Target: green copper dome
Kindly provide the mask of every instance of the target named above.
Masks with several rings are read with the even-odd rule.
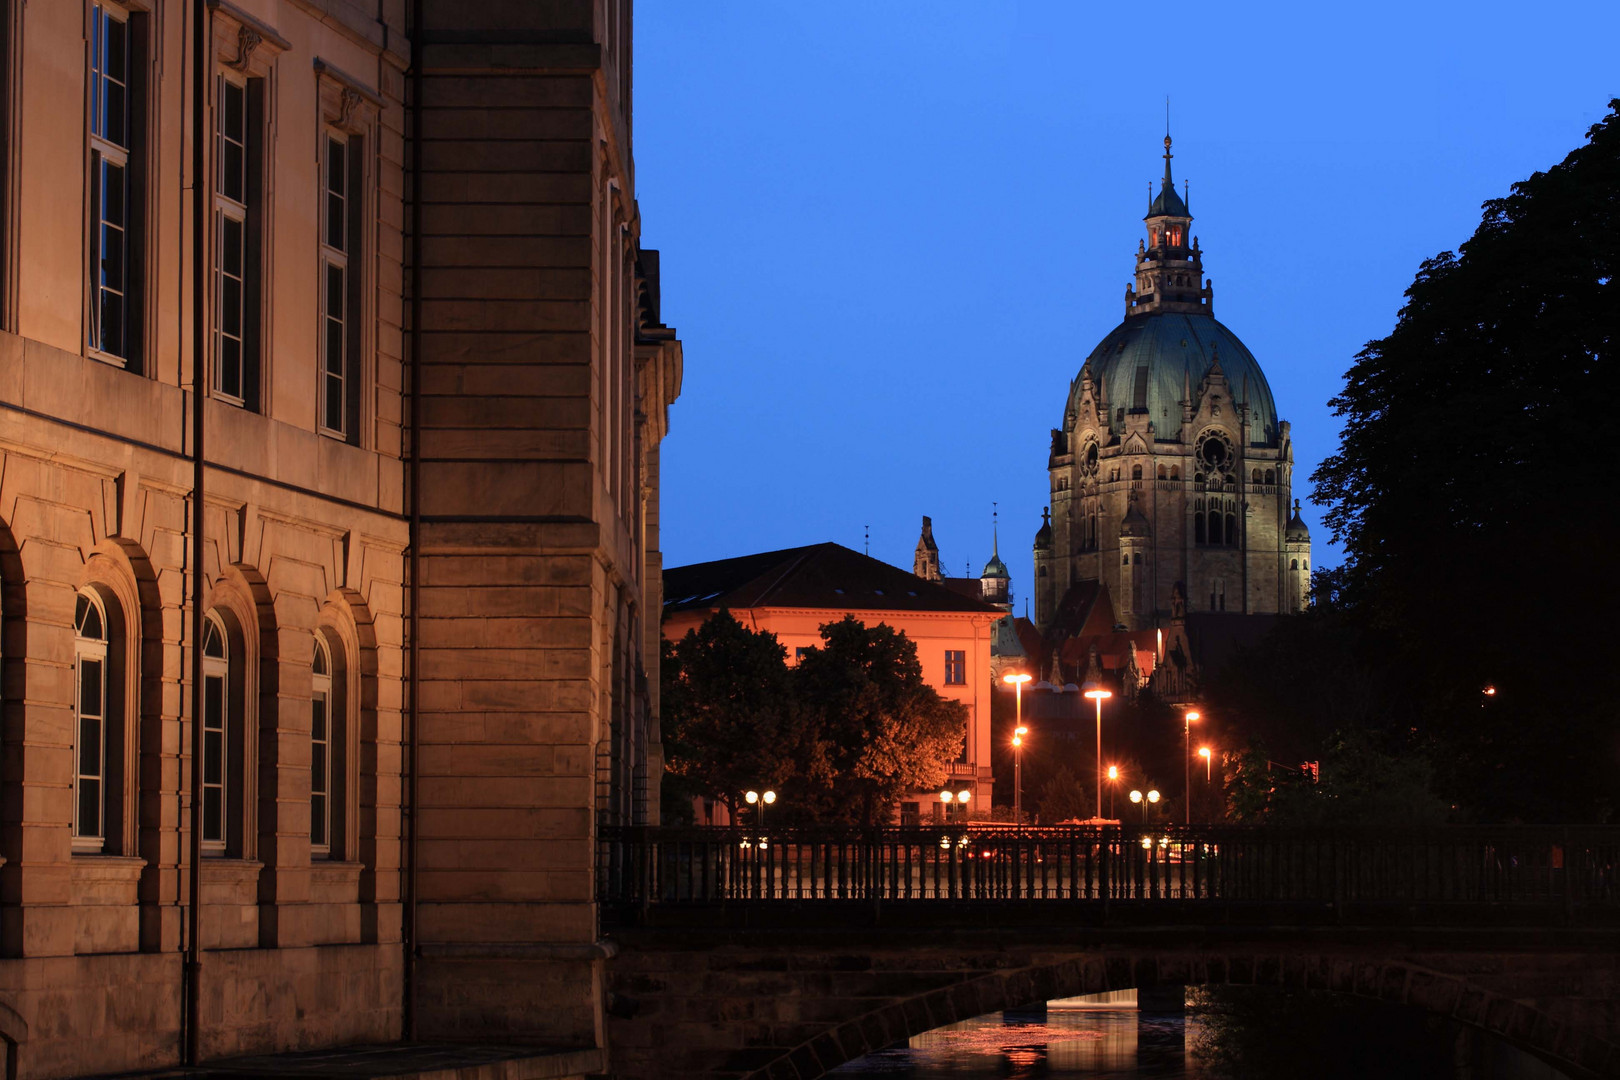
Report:
[[[982,578],[1010,578],[1010,574],[998,554],[993,554],[991,559],[986,563],[980,576]]]
[[[1227,379],[1232,403],[1249,405],[1251,445],[1276,445],[1277,413],[1268,382],[1254,356],[1234,333],[1210,315],[1163,312],[1128,317],[1099,343],[1088,356],[1092,377],[1103,389],[1109,411],[1109,428],[1116,435],[1124,433],[1127,414],[1145,412],[1153,423],[1158,441],[1178,438],[1182,420],[1181,402],[1197,390],[1217,359]],[[1072,394],[1080,392],[1077,379]]]

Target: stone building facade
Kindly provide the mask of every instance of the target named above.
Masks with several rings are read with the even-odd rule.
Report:
[[[1146,214],[1147,241],[1139,242],[1133,283],[1125,291],[1125,319],[1092,350],[1069,390],[1061,428],[1052,430],[1049,464],[1051,507],[1035,538],[1035,622],[1050,636],[1072,590],[1086,582],[1099,581],[1109,590],[1117,617],[1131,631],[1153,629],[1192,612],[1254,614],[1299,612],[1307,600],[1310,554],[1308,531],[1291,501],[1293,449],[1289,422],[1279,420],[1267,379],[1250,351],[1213,314],[1213,283],[1203,276],[1203,256],[1185,200],[1173,190],[1169,135],[1165,137],[1165,177]]]
[[[658,318],[657,252],[641,250],[631,147],[630,0],[474,5],[451,0],[0,0],[0,758],[0,1031],[11,1077],[56,1077],[167,1065],[183,1060],[401,1038],[524,1037],[604,1055],[601,970],[593,892],[598,824],[647,820],[657,807],[658,445],[681,380],[681,345]]]

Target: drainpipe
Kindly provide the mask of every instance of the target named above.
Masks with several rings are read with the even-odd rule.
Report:
[[[192,100],[193,124],[192,199],[193,221],[192,250],[192,449],[193,453],[191,587],[191,753],[189,869],[187,875],[188,930],[185,969],[183,1036],[184,1062],[195,1065],[200,1055],[200,1002],[202,955],[201,943],[202,921],[200,877],[202,844],[200,814],[203,771],[201,647],[204,621],[204,480],[204,427],[206,392],[205,267],[207,214],[205,197],[207,118],[206,72],[208,12],[205,0],[194,0],[192,24]]]
[[[411,91],[407,111],[411,142],[411,272],[409,384],[409,492],[408,685],[407,690],[409,723],[406,786],[405,920],[404,933],[405,1037],[414,1041],[417,1030],[417,987],[418,915],[417,842],[420,619],[419,612],[421,514],[420,509],[420,430],[421,322],[422,140],[420,125],[423,80],[422,75],[423,0],[414,0],[410,42],[411,56]]]

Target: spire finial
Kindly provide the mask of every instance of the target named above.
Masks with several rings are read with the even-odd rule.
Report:
[[[1166,100],[1166,134],[1164,139],[1165,155],[1164,153],[1165,162],[1164,187],[1173,190],[1173,182],[1171,176],[1171,161],[1172,155],[1171,151],[1172,141],[1170,133],[1170,104],[1168,94]]]
[[[999,559],[998,532],[998,503],[993,500],[993,556]]]

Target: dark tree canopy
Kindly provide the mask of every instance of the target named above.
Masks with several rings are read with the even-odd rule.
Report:
[[[1615,574],[1605,561],[1613,547],[1614,465],[1606,453],[1612,403],[1619,399],[1614,356],[1620,333],[1620,112],[1612,111],[1564,161],[1485,205],[1482,224],[1457,253],[1445,252],[1423,263],[1391,334],[1364,347],[1332,404],[1344,423],[1341,446],[1313,475],[1316,501],[1328,507],[1327,522],[1347,552],[1346,566],[1323,584],[1363,633],[1359,659],[1392,675],[1383,705],[1434,746],[1446,763],[1441,779],[1459,799],[1492,816],[1590,818],[1612,806],[1620,749],[1604,676],[1613,663]],[[1492,701],[1480,697],[1487,684],[1499,690]]]
[[[772,816],[783,822],[879,822],[901,796],[923,789],[936,789],[964,744],[966,707],[942,697],[924,681],[914,642],[887,625],[868,627],[851,617],[821,626],[822,647],[811,649],[792,670],[786,666],[785,650],[772,633],[752,631],[721,610],[675,643],[665,643],[662,676],[663,737],[666,759],[663,806],[670,821],[686,817],[693,796],[713,798],[736,810],[743,790],[772,786],[781,796]]]
[[[943,697],[924,681],[914,642],[885,624],[869,627],[851,616],[821,626],[822,647],[810,650],[793,670],[795,690],[815,742],[802,772],[818,784],[806,795],[819,820],[877,824],[901,796],[923,789],[933,790],[945,779],[947,765],[960,754],[966,734],[966,707]]]
[[[685,817],[692,797],[714,798],[734,809],[744,789],[782,785],[794,771],[791,708],[785,650],[773,634],[744,628],[729,612],[720,611],[676,642],[664,642],[661,674],[662,735],[666,760],[663,804],[672,818]]]

